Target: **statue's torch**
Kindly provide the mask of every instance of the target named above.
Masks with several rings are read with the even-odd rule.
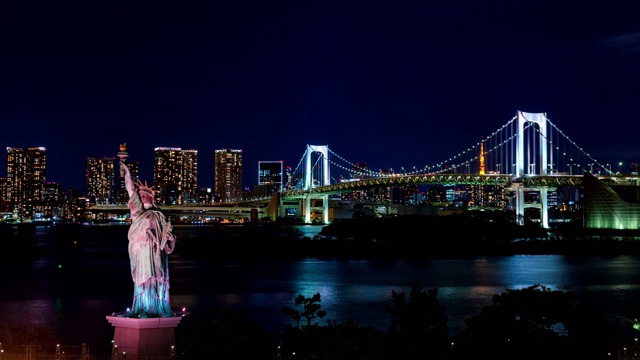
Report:
[[[119,149],[121,151],[119,151],[117,156],[120,158],[120,162],[124,163],[124,162],[128,156],[128,152],[126,151],[127,147],[126,143],[122,144],[120,144]],[[121,166],[120,169],[120,177],[124,177],[124,171]]]

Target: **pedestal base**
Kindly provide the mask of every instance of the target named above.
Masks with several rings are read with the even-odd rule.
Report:
[[[156,355],[164,355],[169,356],[175,353],[175,329],[183,317],[181,316],[156,318],[130,318],[114,316],[107,316],[106,318],[115,329],[114,340],[114,347],[117,346],[117,354],[126,353],[126,360],[137,360],[141,354]]]

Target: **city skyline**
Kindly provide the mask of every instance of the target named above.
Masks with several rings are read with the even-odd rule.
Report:
[[[99,2],[26,0],[0,2],[0,50],[5,55],[0,61],[0,145],[13,148],[46,147],[48,159],[47,180],[85,192],[86,157],[116,157],[119,144],[127,143],[131,161],[139,161],[141,180],[153,181],[153,148],[177,147],[199,151],[199,187],[213,187],[215,149],[243,149],[243,185],[251,187],[258,181],[258,161],[281,161],[295,168],[308,145],[325,145],[354,162],[366,162],[374,169],[425,167],[455,155],[506,123],[517,111],[544,112],[568,136],[604,164],[640,160],[640,141],[635,102],[639,95],[640,28],[631,4],[615,1],[593,3],[464,1],[453,4],[431,4],[415,1],[394,5],[239,1],[179,2]],[[0,167],[6,169],[6,159],[3,155]]]

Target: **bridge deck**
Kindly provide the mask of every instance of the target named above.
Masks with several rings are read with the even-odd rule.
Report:
[[[282,192],[282,197],[288,199],[302,198],[309,194],[322,195],[327,195],[369,189],[379,187],[384,187],[408,185],[428,185],[432,184],[447,185],[454,185],[511,186],[515,184],[521,184],[527,188],[572,186],[577,187],[582,186],[582,175],[538,175],[519,177],[509,174],[428,174],[420,175],[393,176],[360,180],[321,186],[306,190],[292,190]],[[623,178],[622,176],[607,176],[608,179]]]

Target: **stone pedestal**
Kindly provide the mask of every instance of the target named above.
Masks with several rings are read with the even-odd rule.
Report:
[[[169,356],[175,353],[175,330],[183,316],[155,318],[130,318],[114,316],[107,316],[106,318],[111,325],[115,328],[114,341],[118,354],[126,353],[126,360],[138,360],[142,354],[157,355],[164,355]]]

